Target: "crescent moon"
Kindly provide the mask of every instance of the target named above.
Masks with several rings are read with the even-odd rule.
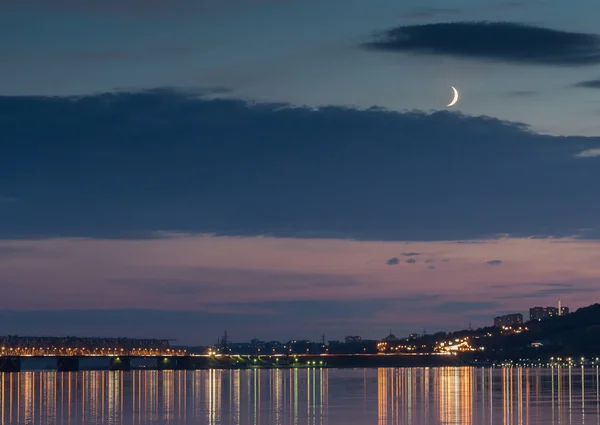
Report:
[[[456,88],[452,86],[451,87],[454,93],[454,97],[453,100],[446,106],[449,107],[453,106],[458,102],[459,98],[459,94]]]

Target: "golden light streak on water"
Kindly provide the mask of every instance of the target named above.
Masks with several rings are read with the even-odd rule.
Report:
[[[102,425],[189,425],[199,423],[211,425],[245,424],[268,425],[398,425],[571,425],[600,424],[600,379],[597,367],[578,367],[570,368],[495,368],[438,368],[338,370],[307,367],[285,370],[247,370],[92,372],[63,373],[49,372],[0,373],[0,425],[68,425],[73,424]]]

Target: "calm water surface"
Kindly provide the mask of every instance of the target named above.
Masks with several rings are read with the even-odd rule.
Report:
[[[448,424],[559,425],[600,424],[600,397],[598,368],[525,369],[416,368],[412,369],[369,369],[339,370],[315,369],[220,371],[188,371],[80,372],[76,373],[40,372],[1,373],[0,408],[1,424],[86,424],[157,424],[161,425],[204,424],[276,425],[280,424],[349,425],[390,424],[423,425]]]

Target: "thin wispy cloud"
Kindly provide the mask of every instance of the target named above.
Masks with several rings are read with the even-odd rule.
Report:
[[[0,204],[10,204],[15,203],[19,200],[17,198],[9,196],[6,196],[0,195]]]
[[[588,149],[578,153],[574,156],[578,158],[591,158],[600,156],[600,148],[595,148],[591,149]]]
[[[531,90],[518,90],[514,91],[511,91],[507,93],[509,97],[519,98],[536,96],[534,95],[538,94],[538,92]]]
[[[167,3],[159,0],[92,0],[83,2],[75,0],[58,0],[50,2],[42,0],[24,0],[17,2],[10,0],[0,0],[0,8],[23,9],[32,9],[42,11],[57,11],[65,13],[72,12],[84,12],[89,13],[132,17],[139,18],[153,18],[174,15],[181,16],[189,13],[219,8],[250,6],[272,2],[277,0],[228,0],[221,2],[215,2],[208,0],[172,0]]]
[[[495,308],[500,304],[493,301],[474,301],[470,302],[460,301],[447,301],[439,304],[435,306],[436,311],[438,308],[440,311],[449,312],[479,311],[484,310]]]
[[[508,299],[542,299],[555,296],[572,294],[585,293],[589,294],[600,291],[587,288],[585,289],[575,288],[549,288],[547,289],[542,289],[529,292],[521,293],[513,295],[506,295],[501,298]]]
[[[410,10],[402,16],[408,19],[431,19],[435,17],[454,15],[460,14],[463,10],[459,8],[447,8],[425,7],[421,7]]]

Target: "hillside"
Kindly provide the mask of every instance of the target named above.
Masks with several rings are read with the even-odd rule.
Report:
[[[576,356],[593,357],[600,356],[600,304],[595,304],[588,307],[582,308],[571,314],[538,322],[530,322],[526,323],[528,331],[510,335],[500,335],[496,332],[492,337],[479,338],[478,343],[486,348],[485,350],[473,357],[480,359],[486,359],[490,360],[528,358],[528,359],[545,358],[552,356],[572,357]]]

